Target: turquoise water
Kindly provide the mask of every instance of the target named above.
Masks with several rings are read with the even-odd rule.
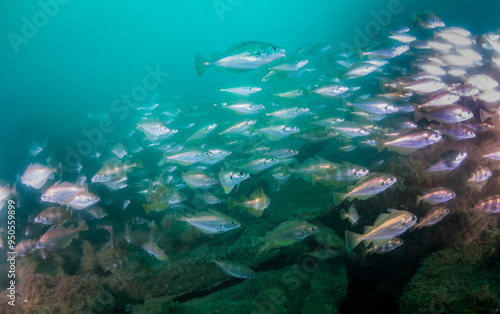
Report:
[[[341,77],[341,71],[328,68],[338,57],[335,52],[369,48],[388,37],[381,29],[394,21],[409,26],[417,39],[431,39],[433,30],[424,30],[413,24],[412,11],[431,10],[449,26],[463,27],[475,35],[498,31],[498,2],[436,1],[250,1],[246,0],[113,2],[31,1],[1,3],[0,101],[2,112],[0,156],[0,185],[17,186],[16,209],[16,244],[25,239],[38,240],[49,228],[31,222],[36,215],[53,204],[39,201],[42,194],[58,180],[74,183],[79,174],[87,177],[89,191],[97,195],[108,217],[98,220],[83,210],[73,209],[72,224],[85,220],[90,228],[68,247],[48,252],[44,258],[40,251],[17,259],[17,311],[46,313],[70,309],[68,298],[57,298],[49,309],[41,297],[60,283],[60,291],[77,279],[83,289],[66,292],[69,297],[91,290],[89,298],[73,298],[81,312],[215,312],[219,310],[306,313],[362,312],[370,306],[377,313],[397,312],[402,290],[416,272],[420,261],[435,251],[464,241],[452,231],[472,226],[460,219],[463,210],[498,192],[492,182],[480,193],[471,192],[463,181],[479,164],[491,166],[494,180],[497,170],[494,162],[481,162],[481,152],[495,143],[497,133],[489,133],[463,145],[447,140],[446,145],[405,156],[360,145],[357,140],[308,141],[291,136],[275,142],[261,136],[238,135],[231,137],[216,135],[234,123],[247,119],[256,119],[255,130],[274,124],[297,125],[303,132],[311,128],[309,122],[331,117],[335,108],[341,108],[341,98],[324,98],[311,94],[295,100],[275,98],[274,93],[297,88],[306,90],[335,77]],[[226,209],[227,196],[218,184],[210,190],[223,201],[214,205],[200,204],[196,196],[202,189],[185,186],[181,171],[203,171],[218,181],[221,168],[243,170],[243,164],[260,155],[245,154],[258,145],[299,150],[299,154],[286,166],[292,168],[315,156],[337,163],[348,161],[399,178],[395,187],[369,200],[354,200],[361,217],[356,227],[339,218],[339,210],[349,208],[348,201],[335,206],[331,192],[345,192],[345,188],[326,186],[296,175],[281,185],[269,178],[276,167],[252,174],[228,194],[233,198],[247,197],[260,188],[270,197],[270,206],[259,219],[243,211]],[[345,229],[360,233],[388,208],[407,209],[421,218],[427,212],[415,205],[415,196],[423,190],[450,183],[457,193],[446,227],[423,235],[408,235],[401,249],[362,260],[360,247],[348,254],[343,243]],[[211,60],[213,52],[224,53],[231,45],[247,41],[260,41],[284,48],[289,61],[295,51],[306,44],[325,43],[332,47],[323,54],[303,57],[311,59],[312,71],[301,78],[282,78],[264,84],[265,67],[241,73],[210,68],[200,77],[194,64],[197,52]],[[290,246],[274,249],[257,258],[250,236],[263,236],[284,222],[304,219],[333,233],[327,242],[339,253],[302,277],[288,272],[296,264],[304,271],[305,252],[312,252],[321,242],[319,236],[309,237]],[[200,168],[173,163],[178,168],[157,179],[171,164],[162,162],[161,145],[172,142],[202,149],[224,148],[234,152],[222,162]],[[114,191],[90,180],[112,156],[111,148],[122,142],[129,154],[121,161],[142,162],[143,166],[128,174],[128,187]],[[239,221],[243,228],[222,234],[206,234],[187,226],[178,215],[193,214],[212,208]],[[459,170],[443,177],[421,178],[407,170],[425,166],[448,149],[467,149],[471,157]],[[254,116],[236,115],[221,104],[242,99],[219,91],[222,87],[261,86],[264,91],[253,98],[267,108]],[[187,199],[174,211],[175,206],[147,215],[141,204],[152,202],[147,196],[155,179],[169,186],[177,185]],[[347,86],[363,85],[356,95],[380,93],[378,77],[398,78],[396,67],[409,67],[421,52],[394,57],[383,69]],[[62,165],[62,174],[38,190],[21,183],[20,178],[31,163]],[[172,121],[167,127],[179,130],[170,139],[148,140],[136,124],[148,116]],[[241,280],[224,275],[210,259],[234,260],[255,270],[260,279]],[[160,227],[156,242],[171,261],[159,261],[141,248],[147,240],[150,226],[133,224],[136,218],[154,221]],[[295,106],[308,108],[311,112],[292,121],[272,120],[266,113]],[[218,123],[215,133],[188,144],[187,137],[210,123]],[[108,248],[109,233],[97,227],[108,224],[115,229],[115,250]],[[488,63],[471,73],[485,73],[497,79],[499,72]],[[39,155],[30,157],[28,149],[31,142],[47,143]],[[135,243],[125,241],[125,222],[132,226]],[[283,291],[285,301],[264,298],[274,290]],[[468,105],[478,119],[480,105],[468,98]],[[7,290],[10,281],[0,273],[0,287]],[[1,227],[7,228],[7,209],[3,209]],[[7,234],[2,234],[5,246],[0,258],[7,257]],[[25,282],[51,282],[33,289]],[[354,151],[343,151],[338,148],[351,144],[358,146]],[[156,104],[160,106],[153,110],[135,110]],[[237,140],[243,142],[226,148],[225,143]],[[496,227],[494,218],[484,230]],[[181,109],[178,115],[160,114]],[[301,283],[296,289],[293,283],[297,277]],[[2,272],[9,267],[1,262]],[[489,59],[492,53],[482,50]],[[432,124],[425,120],[419,126]]]

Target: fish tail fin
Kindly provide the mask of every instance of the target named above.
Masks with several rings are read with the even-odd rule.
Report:
[[[336,206],[343,202],[346,197],[346,193],[333,192],[333,194],[334,202]]]
[[[152,209],[150,204],[146,203],[142,203],[142,205],[145,210],[147,214],[148,216],[149,214],[150,213]]]
[[[229,196],[227,200],[227,204],[228,210],[231,210],[238,206],[238,204],[237,200],[233,197]]]
[[[379,86],[381,91],[383,92],[388,89],[388,84],[386,83],[388,83],[387,79],[382,77],[383,78],[379,78]]]
[[[417,195],[416,200],[417,205],[420,203],[423,198],[423,196],[421,196]]]
[[[291,172],[291,168],[287,165],[289,164],[284,164],[283,169],[283,174],[284,176],[288,176]]]
[[[425,113],[420,112],[416,110],[415,109],[414,114],[415,122],[419,122],[418,121],[425,117]]]
[[[139,168],[144,168],[144,167],[141,161],[138,161],[134,163],[134,167]]]
[[[347,213],[343,208],[340,212],[340,216],[341,220],[343,220],[347,218],[349,217],[347,217]]]
[[[375,141],[376,143],[376,147],[379,152],[381,152],[386,147],[385,142],[385,140],[380,137],[376,137]]]
[[[352,106],[352,103],[345,98],[342,101],[342,109],[344,109],[348,108]]]
[[[79,225],[78,228],[79,231],[85,231],[89,230],[88,225],[87,225],[85,220],[82,220]]]
[[[180,213],[176,211],[175,214],[175,220],[178,221],[185,221],[186,219],[186,217]]]
[[[314,186],[319,180],[320,182],[319,176],[317,174],[313,173],[312,174],[312,180],[311,178],[312,186]]]
[[[62,170],[61,166],[62,168],[61,161],[55,169],[54,168],[55,173],[59,175],[59,177],[62,177]]]
[[[360,48],[356,48],[355,51],[356,54],[360,60],[363,59],[363,58],[365,54]]]
[[[255,247],[255,246],[259,246],[262,242],[264,242],[265,237],[252,236],[250,237],[252,245]]]
[[[414,224],[411,228],[410,226],[409,232],[410,230],[410,233],[416,230],[419,226],[418,224]]]
[[[411,17],[414,22],[417,22],[417,13],[416,11],[412,11]]]
[[[487,119],[492,116],[491,113],[488,112],[482,109],[480,109],[480,116],[481,122],[483,122]]]
[[[361,239],[362,235],[349,231],[345,231],[345,240],[347,252],[349,252],[357,246],[361,241]]]
[[[16,184],[18,183],[14,183],[13,187],[11,191],[11,195],[12,194],[16,197],[18,197],[18,194],[16,188]]]
[[[201,55],[202,54],[197,53],[195,59],[195,64],[196,70],[199,76],[200,76],[207,70],[210,65],[207,59]]]

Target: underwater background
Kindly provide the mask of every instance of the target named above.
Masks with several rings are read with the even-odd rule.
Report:
[[[331,45],[314,71],[321,73],[323,65],[335,59],[334,52],[370,47],[388,38],[382,29],[393,22],[408,26],[418,39],[432,39],[433,31],[419,28],[412,19],[412,12],[432,11],[448,26],[462,27],[475,35],[498,32],[500,5],[497,1],[417,1],[406,0],[372,1],[271,1],[253,0],[178,1],[3,1],[0,5],[0,105],[1,111],[0,186],[16,184],[16,195],[3,198],[15,200],[15,244],[25,239],[38,240],[49,228],[32,221],[48,204],[40,201],[41,194],[59,180],[75,183],[82,174],[108,216],[98,218],[74,207],[66,227],[86,221],[88,228],[64,248],[41,254],[39,250],[16,258],[15,308],[11,304],[7,236],[8,216],[7,205],[0,214],[5,247],[0,252],[0,313],[214,313],[222,311],[248,313],[376,313],[457,312],[465,309],[477,314],[500,310],[500,283],[495,273],[500,262],[497,216],[470,210],[481,201],[498,193],[498,161],[487,164],[494,173],[483,191],[471,191],[463,180],[481,163],[481,155],[494,150],[498,140],[496,128],[469,142],[454,142],[438,149],[421,150],[407,156],[360,145],[354,150],[337,149],[358,141],[309,141],[292,137],[270,142],[241,135],[229,138],[213,135],[250,116],[238,116],[221,105],[240,99],[221,92],[220,88],[259,85],[266,72],[265,67],[241,73],[210,68],[200,77],[194,64],[197,53],[211,59],[214,52],[223,53],[234,44],[249,41],[269,43],[285,49],[287,57],[305,45],[320,43]],[[173,184],[182,185],[181,172],[205,170],[217,178],[225,163],[243,164],[258,155],[245,154],[260,143],[276,148],[290,147],[299,151],[294,161],[301,164],[316,156],[335,163],[348,162],[399,178],[396,186],[368,200],[353,200],[360,217],[356,227],[339,217],[339,211],[350,209],[349,201],[335,205],[332,194],[346,189],[315,183],[294,174],[283,184],[272,183],[270,169],[255,173],[228,193],[217,191],[223,202],[213,206],[196,202],[199,189],[183,185],[187,205],[149,212],[142,207],[158,194],[151,182],[169,180],[160,176],[168,166],[159,147],[172,141],[190,146],[183,136],[211,123],[218,123],[215,133],[191,146],[223,148],[228,141],[244,140],[228,160],[201,168],[177,164],[172,172]],[[447,205],[451,213],[435,226],[402,235],[405,244],[390,253],[362,256],[360,248],[346,253],[344,238],[346,229],[361,233],[389,208],[404,209],[422,218],[429,208],[415,205],[415,196],[434,186],[448,186],[458,194]],[[128,175],[128,188],[111,190],[90,179],[103,167],[118,142],[128,148],[128,160],[143,163]],[[286,221],[307,221],[320,229],[313,235],[255,253],[251,237],[262,237]],[[211,208],[236,219],[243,228],[219,234],[207,234],[189,226],[181,219]],[[446,150],[461,148],[470,154],[465,163],[449,175],[421,177],[415,169],[424,168]],[[144,118],[159,116],[162,111],[180,133],[162,141],[146,138],[136,126]],[[227,209],[227,198],[247,197],[261,187],[271,202],[258,219],[245,210]],[[21,177],[32,163],[54,167],[61,162],[61,174],[39,190],[21,183]],[[324,106],[342,107],[340,98],[310,98],[281,101],[286,106],[310,107],[317,119],[329,118],[332,112],[322,113]],[[297,88],[297,83],[279,77],[265,96],[266,110],[250,118],[266,122],[275,102],[272,93]],[[229,276],[211,260],[229,260],[250,267],[259,278],[240,279]],[[387,68],[407,67],[418,58],[418,53],[391,58]],[[372,73],[360,93],[380,94],[378,78],[386,73]],[[150,242],[157,243],[169,260],[157,259],[142,246]],[[303,255],[316,250],[319,245],[336,251],[335,257]],[[481,71],[498,79],[498,70],[486,64]],[[110,233],[101,226],[113,226],[115,244],[110,248]],[[135,108],[124,105],[126,96],[134,95]],[[41,153],[29,154],[34,141],[42,147]],[[90,133],[98,143],[85,152]],[[125,224],[131,228],[134,241],[126,240]],[[151,220],[159,227],[151,242]],[[477,117],[481,107],[470,105]],[[158,108],[135,109],[159,104]]]

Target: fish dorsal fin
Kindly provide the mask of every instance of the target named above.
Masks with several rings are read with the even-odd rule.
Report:
[[[73,187],[74,185],[68,182],[63,182],[58,184],[56,183],[54,186],[57,184],[58,185],[56,186],[63,187]],[[58,182],[60,182],[59,180]]]
[[[253,41],[244,41],[246,42],[237,43],[230,46],[226,51],[226,53],[231,53],[229,52],[235,51],[253,43],[255,42]]]
[[[389,214],[383,213],[381,214],[380,214],[374,223],[374,225],[378,225],[379,224],[389,217],[391,215]]]
[[[399,212],[399,210],[392,208],[388,208],[387,211],[391,214],[393,214]]]
[[[259,198],[261,195],[262,188],[260,189],[261,190],[257,189],[249,195],[248,199],[252,200],[255,199]],[[263,195],[263,192],[262,193]]]

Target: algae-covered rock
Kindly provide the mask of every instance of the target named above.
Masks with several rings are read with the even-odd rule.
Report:
[[[240,313],[336,313],[347,291],[347,279],[346,270],[342,263],[329,261],[319,261],[312,257],[300,257],[297,263],[277,270],[259,271],[257,279],[237,279],[226,276],[223,284],[207,292],[205,296],[195,297],[182,303],[172,303],[165,297],[149,299],[144,304],[133,306],[133,313],[171,312],[176,313],[232,313],[236,311]]]
[[[500,237],[496,234],[487,244],[473,245],[459,249],[447,248],[437,252],[423,260],[421,267],[406,288],[404,294],[400,300],[400,310],[404,313],[416,313],[420,312],[431,313],[491,313],[500,311],[500,281],[498,277],[498,267],[500,263]]]

